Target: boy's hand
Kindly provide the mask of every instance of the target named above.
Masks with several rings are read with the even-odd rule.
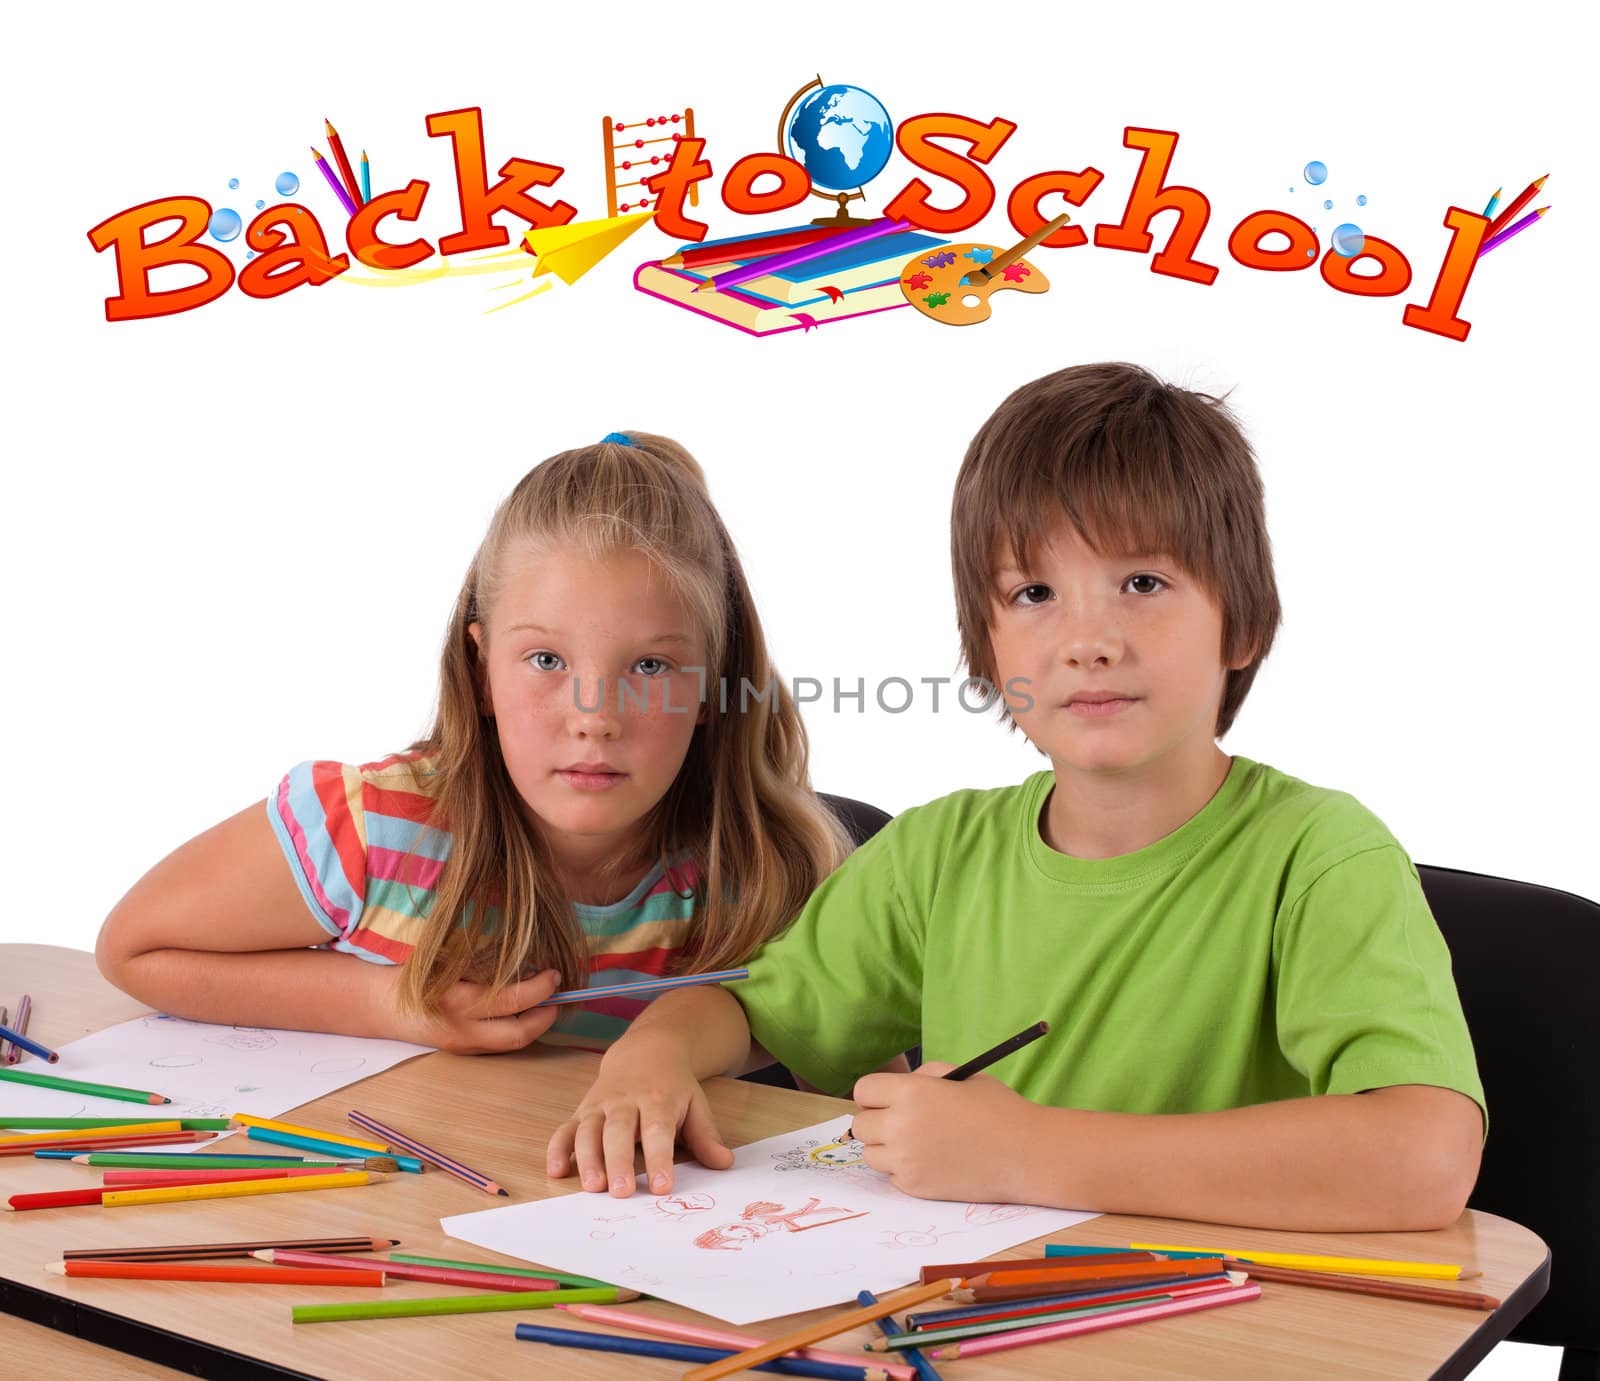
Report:
[[[385,1035],[459,1054],[499,1053],[523,1048],[544,1034],[560,1014],[561,1007],[534,1008],[559,990],[560,972],[552,969],[507,986],[490,1000],[488,985],[462,980],[446,992],[439,1012],[431,1016],[401,1012],[396,997],[400,971],[398,967],[386,972],[385,999],[389,1008]]]
[[[852,1094],[862,1109],[853,1120],[853,1136],[865,1145],[868,1165],[889,1175],[896,1187],[919,1198],[982,1202],[1029,1202],[1018,1171],[1040,1108],[991,1076],[977,1075],[957,1083],[942,1078],[954,1065],[929,1061],[910,1074],[871,1073],[857,1081]]]
[[[649,1192],[660,1195],[672,1189],[674,1144],[680,1132],[687,1148],[702,1165],[721,1170],[733,1164],[733,1154],[719,1136],[703,1089],[687,1060],[648,1041],[643,1043],[623,1037],[603,1058],[599,1076],[568,1122],[554,1133],[547,1151],[547,1174],[554,1179],[571,1174],[574,1161],[584,1189],[595,1193],[608,1188],[613,1197],[630,1197],[636,1185],[635,1145],[642,1145]]]

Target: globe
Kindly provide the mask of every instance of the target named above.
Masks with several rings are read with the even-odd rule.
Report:
[[[864,89],[849,85],[826,85],[808,94],[795,108],[786,131],[789,154],[804,166],[814,186],[837,192],[858,188],[882,172],[894,147],[891,119],[880,101]]]

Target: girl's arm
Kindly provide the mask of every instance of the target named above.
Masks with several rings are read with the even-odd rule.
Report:
[[[526,1010],[555,991],[559,975],[544,973],[510,986],[488,1002],[482,984],[459,983],[436,1018],[402,1013],[396,999],[399,968],[313,947],[328,941],[328,934],[307,909],[269,823],[265,803],[258,803],[189,841],[151,869],[116,906],[102,927],[95,954],[106,979],[159,1010],[195,1020],[409,1040],[461,1053],[520,1049],[544,1033],[560,1009]]]

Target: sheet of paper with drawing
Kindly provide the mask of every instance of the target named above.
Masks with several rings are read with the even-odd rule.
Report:
[[[404,1042],[293,1031],[210,1025],[152,1013],[59,1047],[60,1062],[52,1065],[31,1057],[16,1068],[87,1082],[147,1090],[171,1097],[171,1104],[155,1107],[15,1083],[0,1083],[0,1110],[26,1116],[128,1115],[133,1119],[229,1116],[239,1111],[269,1118],[428,1051],[429,1047]]]
[[[843,1118],[740,1147],[731,1170],[713,1171],[690,1163],[676,1167],[674,1193],[656,1198],[642,1191],[626,1201],[580,1191],[553,1199],[442,1219],[444,1231],[463,1241],[553,1268],[585,1274],[652,1294],[739,1325],[850,1300],[862,1289],[882,1292],[915,1281],[922,1263],[942,1259],[976,1259],[1097,1215],[1018,1205],[956,1203],[916,1199],[894,1188],[887,1177],[865,1165],[861,1143],[844,1139],[850,1123]]]

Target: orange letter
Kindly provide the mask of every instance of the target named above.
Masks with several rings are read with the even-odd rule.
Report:
[[[1477,254],[1489,222],[1484,217],[1457,207],[1449,207],[1443,224],[1452,231],[1452,239],[1426,309],[1407,304],[1403,313],[1403,324],[1444,335],[1457,341],[1465,341],[1472,324],[1461,320],[1457,314],[1476,264]]]
[[[684,138],[676,142],[666,170],[642,180],[644,186],[657,197],[656,226],[666,234],[680,240],[698,241],[704,238],[709,225],[686,217],[683,209],[686,196],[691,186],[712,175],[713,169],[710,163],[699,158],[705,146],[705,140]]]
[[[1008,217],[1018,233],[1026,238],[1052,219],[1040,213],[1039,202],[1047,195],[1059,192],[1070,205],[1081,206],[1104,177],[1099,171],[1091,167],[1079,173],[1059,171],[1042,172],[1025,179],[1016,186],[1008,201]],[[1081,228],[1069,225],[1053,233],[1040,242],[1042,247],[1063,248],[1086,244],[1086,236]]]
[[[550,206],[524,195],[529,186],[549,186],[565,171],[557,166],[511,158],[499,169],[500,179],[492,188],[487,185],[486,158],[480,108],[475,107],[427,115],[427,126],[430,136],[448,135],[452,141],[463,229],[441,239],[438,248],[443,255],[497,247],[511,242],[508,232],[490,219],[497,211],[508,211],[537,228],[568,223],[576,213],[576,208],[562,201]]]
[[[415,265],[433,254],[433,246],[421,238],[399,245],[385,241],[377,233],[378,222],[391,215],[413,222],[417,219],[429,187],[427,181],[411,180],[404,189],[387,192],[366,202],[349,221],[346,233],[347,246],[363,264],[376,269],[402,269]]]
[[[1364,296],[1393,296],[1405,291],[1411,280],[1411,268],[1404,256],[1395,246],[1375,237],[1367,236],[1360,254],[1348,257],[1333,252],[1323,255],[1321,270],[1324,281],[1339,291]],[[1365,258],[1372,258],[1380,265],[1380,273],[1372,276],[1359,276],[1353,273],[1354,264]]]
[[[1228,249],[1233,258],[1244,266],[1269,271],[1294,271],[1310,267],[1317,258],[1317,241],[1314,232],[1304,222],[1286,213],[1264,210],[1247,215],[1235,228],[1229,240]],[[1260,242],[1271,233],[1280,233],[1288,237],[1289,244],[1283,249],[1264,250]]]
[[[723,199],[729,209],[741,214],[759,214],[787,209],[803,202],[811,191],[810,179],[803,165],[791,158],[776,153],[757,153],[741,158],[726,175],[722,188]],[[753,182],[767,172],[781,179],[778,187],[759,193],[753,191]]]
[[[216,300],[233,284],[234,272],[228,256],[197,241],[209,225],[212,208],[203,199],[179,196],[144,203],[109,218],[86,233],[97,253],[114,245],[119,295],[105,299],[106,321],[143,319],[192,309]],[[184,287],[152,291],[149,281],[151,269],[185,263],[203,270],[204,280]],[[178,219],[179,226],[163,239],[146,243],[143,232],[161,223]]]
[[[948,112],[916,116],[900,124],[896,136],[899,149],[915,166],[953,182],[965,193],[958,205],[945,211],[930,205],[931,187],[918,177],[906,185],[885,208],[884,215],[892,219],[905,218],[917,227],[943,234],[962,231],[978,223],[994,205],[995,188],[988,176],[966,158],[929,142],[932,137],[949,137],[968,141],[972,158],[979,164],[987,164],[1017,128],[1015,123],[998,116],[988,124]]]
[[[1146,150],[1121,223],[1096,227],[1095,245],[1147,253],[1153,243],[1147,227],[1156,213],[1177,209],[1180,218],[1165,248],[1152,259],[1152,271],[1210,286],[1219,271],[1190,257],[1208,221],[1210,209],[1207,198],[1198,190],[1183,186],[1163,187],[1164,180],[1179,137],[1175,132],[1126,127],[1124,146]]]
[[[349,258],[343,254],[331,259],[321,228],[314,215],[299,205],[285,204],[268,208],[256,216],[246,231],[246,241],[260,256],[246,263],[239,275],[239,286],[247,295],[260,299],[273,298],[303,284],[321,285],[349,268]],[[285,226],[291,233],[288,237],[274,227]]]

